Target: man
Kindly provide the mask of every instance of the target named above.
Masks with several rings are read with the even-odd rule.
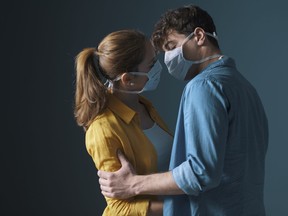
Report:
[[[207,12],[196,6],[190,5],[166,12],[156,25],[152,38],[156,48],[165,52],[165,63],[170,74],[181,80],[189,80],[183,92],[180,104],[173,146],[169,172],[142,176],[135,174],[132,167],[120,153],[119,158],[122,163],[122,168],[114,173],[98,172],[102,192],[105,196],[123,198],[144,194],[165,195],[164,208],[164,215],[233,215],[265,215],[263,196],[265,159],[268,143],[268,125],[266,115],[260,99],[256,91],[248,81],[237,71],[234,61],[229,57],[222,55],[217,41],[216,30],[213,20]]]

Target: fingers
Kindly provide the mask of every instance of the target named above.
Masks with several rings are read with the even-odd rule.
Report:
[[[108,192],[106,192],[102,190],[101,192],[105,197],[114,198],[110,195],[112,194]]]
[[[101,184],[100,186],[101,192],[105,197],[114,198],[123,198],[120,196],[122,195],[117,193],[113,190],[114,189],[108,186],[105,186]]]
[[[104,191],[102,189],[101,193],[106,197],[113,198],[115,198],[120,197],[115,194],[110,192]]]
[[[111,193],[112,192],[110,187],[105,187],[107,186],[100,185],[100,187],[101,191],[107,194],[107,193]]]
[[[122,152],[122,151],[118,149],[117,153],[118,157],[118,159],[119,159],[122,166],[122,168],[118,171],[122,171],[121,170],[127,173],[128,172],[130,172],[132,174],[136,174],[136,173],[133,166],[132,165],[125,156]]]
[[[111,173],[109,172],[99,170],[97,173],[98,177],[104,179],[108,179],[110,177]]]
[[[99,181],[98,179],[100,185],[103,186],[108,186],[109,184],[109,183],[106,179],[100,178],[99,177]]]
[[[113,198],[112,194],[109,189],[111,188],[107,187],[106,187],[102,185],[100,185],[101,191],[102,194],[106,197]]]
[[[108,180],[103,178],[99,178],[99,181],[101,192],[105,197],[114,198],[115,198],[116,195],[113,193],[113,189],[111,187],[111,182]],[[103,172],[105,171],[100,171]],[[100,174],[101,176],[101,173]]]
[[[121,193],[116,191],[116,192],[112,190],[110,189],[112,188],[101,186],[101,193],[106,197],[120,199],[126,199],[130,197],[125,197],[124,194],[126,193]]]
[[[117,150],[117,155],[119,160],[121,164],[121,165],[129,163],[125,156],[124,155],[121,150]]]
[[[112,180],[113,180],[114,173],[103,171],[99,170],[97,173],[99,177],[99,184],[102,186],[108,187],[112,187],[114,185]]]

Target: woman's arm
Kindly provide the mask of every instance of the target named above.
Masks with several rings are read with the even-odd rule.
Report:
[[[109,172],[116,171],[121,168],[121,164],[117,156],[117,149],[123,149],[121,142],[117,136],[109,128],[105,128],[106,124],[93,124],[86,133],[86,147],[88,152],[92,158],[98,170],[109,171]],[[107,207],[105,211],[109,212],[110,215],[139,215],[146,216],[148,211],[150,202],[149,198],[133,197],[129,199],[121,200],[113,198],[109,198],[104,195],[107,202]],[[153,205],[155,203],[151,204],[151,208],[150,212],[156,215],[156,210],[158,205]]]
[[[147,175],[136,175],[134,170],[131,164],[127,160],[120,150],[118,153],[118,157],[121,163],[121,167],[118,171],[114,172],[110,172],[98,171],[98,176],[100,177],[99,182],[101,186],[102,194],[106,196],[120,199],[124,199],[135,196],[140,195],[168,195],[185,194],[177,185],[173,177],[172,172],[159,173]]]

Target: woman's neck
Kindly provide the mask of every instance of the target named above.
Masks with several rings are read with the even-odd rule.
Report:
[[[149,113],[146,109],[145,105],[140,102],[139,99],[139,95],[137,94],[127,94],[119,92],[114,92],[114,95],[125,104],[136,112],[139,116],[140,121],[140,125],[142,129],[147,129],[152,127],[154,123]]]
[[[134,110],[134,111],[139,113],[141,109],[142,104],[139,101],[139,95],[137,94],[131,94],[118,92],[114,92],[113,94],[126,105],[130,108]]]

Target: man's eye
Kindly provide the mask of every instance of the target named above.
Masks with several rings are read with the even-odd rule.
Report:
[[[168,49],[169,51],[175,49],[177,47],[175,45],[171,45],[167,47],[169,48]]]

